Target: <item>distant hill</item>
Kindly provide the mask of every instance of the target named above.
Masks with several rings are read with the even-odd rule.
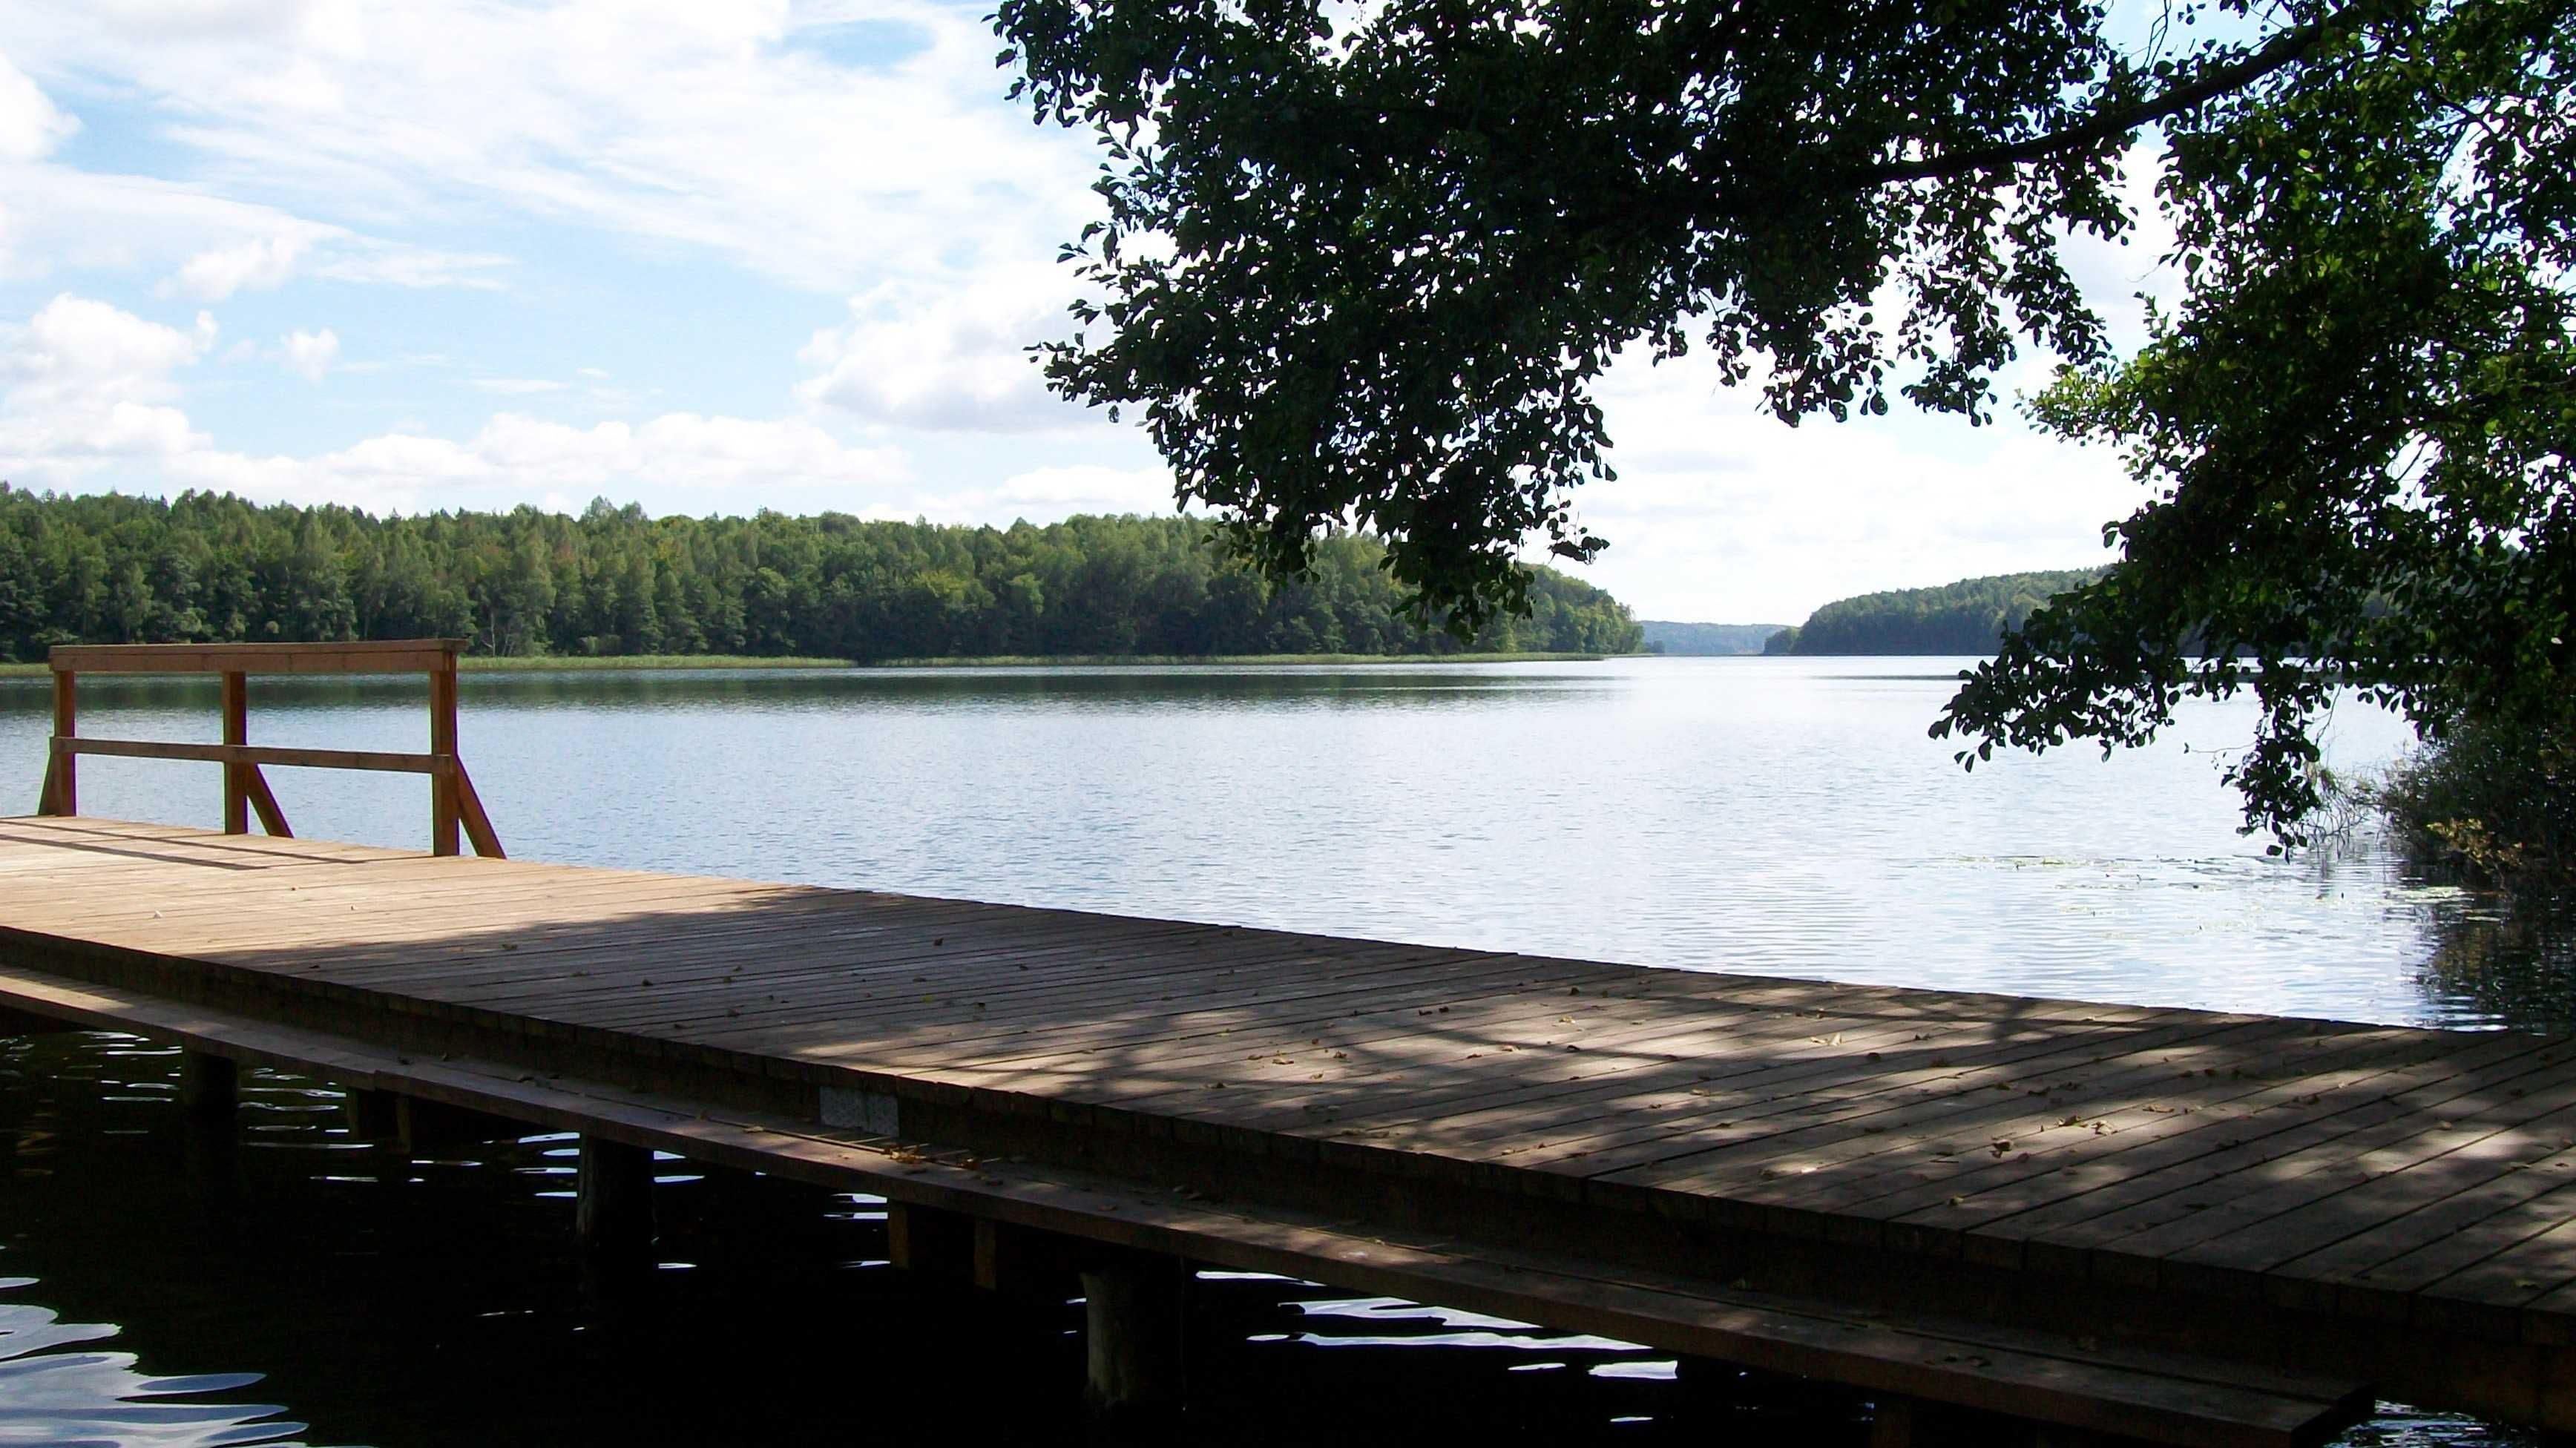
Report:
[[[1752,655],[1762,653],[1767,640],[1784,629],[1778,624],[1733,624],[1640,620],[1647,652],[1681,656]]]
[[[1819,608],[1803,626],[1778,631],[1763,645],[1765,654],[1828,655],[1982,655],[1994,653],[1999,636],[2018,625],[2052,596],[2096,579],[2099,568],[2010,574],[1968,579],[1939,587],[1882,592],[1840,600]]]

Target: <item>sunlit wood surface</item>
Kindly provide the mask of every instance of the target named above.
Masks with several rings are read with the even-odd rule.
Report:
[[[88,819],[0,820],[0,946],[22,962],[211,971],[301,996],[617,1049],[638,1065],[682,1061],[1022,1113],[1068,1133],[1154,1134],[1299,1163],[1832,1242],[2008,1271],[2247,1301],[2556,1349],[2576,1342],[2576,1057],[2561,1036],[2439,1031],[1700,973],[842,890],[464,858]]]

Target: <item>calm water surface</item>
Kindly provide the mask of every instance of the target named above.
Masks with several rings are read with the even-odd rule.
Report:
[[[526,858],[838,884],[1648,963],[2413,1023],[2531,1025],[2573,1016],[2565,942],[2407,875],[2364,834],[2329,855],[2279,860],[2238,834],[2218,769],[2252,732],[2250,708],[2196,707],[2159,748],[2103,762],[2090,751],[2000,759],[1968,776],[1926,735],[1957,665],[1915,660],[1634,660],[1590,665],[470,675],[462,748],[504,843]],[[668,1164],[662,1269],[647,1291],[586,1287],[568,1253],[567,1143],[541,1137],[415,1162],[352,1138],[326,1088],[263,1076],[239,1162],[183,1171],[167,1055],[114,1036],[53,1036],[0,1044],[0,1444],[824,1442],[918,1430],[1003,1442],[1070,1432],[1081,1369],[1067,1309],[1000,1306],[886,1273],[877,1204]],[[1861,1433],[1859,1404],[1764,1383],[1722,1410],[1682,1404],[1666,1363],[1616,1345],[1262,1279],[1203,1282],[1210,1346],[1193,1376],[1211,1438],[1274,1443],[1455,1437],[1603,1442],[1832,1442]],[[255,681],[255,742],[420,749],[427,735],[417,681]],[[299,834],[417,847],[427,835],[419,780],[274,769],[271,778]],[[89,813],[213,825],[213,766],[91,758],[81,768]],[[85,734],[213,739],[211,682],[94,680],[83,682]],[[33,795],[45,726],[43,681],[0,681],[0,784]],[[2368,770],[2405,746],[2400,722],[2357,706],[2334,720],[2329,761]],[[2356,1442],[2516,1442],[2470,1425],[2392,1415]]]

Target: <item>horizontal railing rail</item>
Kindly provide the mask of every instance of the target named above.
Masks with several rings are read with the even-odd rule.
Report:
[[[233,673],[260,674],[452,673],[463,640],[430,639],[422,640],[297,643],[58,645],[49,650],[49,667],[57,673]]]
[[[168,759],[235,764],[272,764],[291,767],[337,768],[364,771],[434,774],[454,768],[453,758],[422,753],[395,753],[270,746],[203,744],[73,737],[53,741],[56,753]]]
[[[502,848],[457,751],[456,662],[462,640],[431,639],[334,643],[60,645],[50,650],[54,720],[37,813],[62,816],[78,814],[78,758],[84,755],[214,762],[224,771],[224,826],[226,833],[247,833],[253,811],[268,835],[292,836],[261,765],[425,774],[431,782],[432,853],[455,856],[469,842],[478,856],[503,858]],[[419,753],[249,745],[247,676],[254,674],[424,673],[428,676],[431,748]],[[77,676],[83,673],[212,673],[222,676],[223,741],[219,744],[84,738],[77,734]]]

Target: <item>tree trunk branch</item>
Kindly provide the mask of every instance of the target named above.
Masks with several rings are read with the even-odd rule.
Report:
[[[2208,100],[2239,89],[2301,60],[2329,35],[2357,23],[2364,6],[2354,5],[2314,22],[2283,32],[2259,49],[2232,64],[2218,66],[2159,95],[2100,111],[2075,125],[2007,144],[1867,168],[1852,178],[1857,185],[1868,187],[1920,180],[1938,180],[2034,162],[2065,151],[2092,146],[2192,108]]]

